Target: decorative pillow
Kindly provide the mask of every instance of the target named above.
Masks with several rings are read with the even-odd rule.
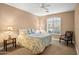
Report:
[[[29,38],[27,31],[24,29],[19,31],[19,36],[27,38]]]

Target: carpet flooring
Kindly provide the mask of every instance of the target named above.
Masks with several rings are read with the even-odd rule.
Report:
[[[63,40],[60,44],[58,40],[52,40],[52,44],[50,46],[46,47],[44,51],[40,54],[38,55],[77,55],[74,45],[69,44],[69,46],[66,46],[65,42]],[[9,48],[7,52],[3,50],[0,50],[0,55],[32,55],[30,50],[27,49],[23,47],[19,47],[15,48]]]

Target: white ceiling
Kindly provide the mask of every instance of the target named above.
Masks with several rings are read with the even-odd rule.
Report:
[[[60,13],[61,12],[71,11],[71,10],[74,10],[76,4],[73,3],[48,3],[51,6],[47,7],[49,11],[49,12],[45,12],[45,9],[40,8],[40,5],[41,3],[7,3],[7,4],[15,7],[20,9],[29,12],[35,15],[37,15],[37,16],[44,16],[44,15],[48,15],[48,14]],[[47,3],[46,4],[47,4]]]

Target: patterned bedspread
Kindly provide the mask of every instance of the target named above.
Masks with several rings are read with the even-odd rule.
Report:
[[[44,34],[46,35],[42,34],[38,35],[39,34],[33,34],[29,35],[22,33],[21,35],[20,33],[17,39],[17,42],[22,46],[23,46],[33,52],[32,53],[32,54],[36,54],[40,53],[44,51],[45,47],[49,45],[51,41],[50,36],[51,38],[51,36],[47,34],[48,35]]]

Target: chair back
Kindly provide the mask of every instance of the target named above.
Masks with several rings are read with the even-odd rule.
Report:
[[[73,32],[71,31],[66,31],[65,36],[66,37],[73,37]]]

